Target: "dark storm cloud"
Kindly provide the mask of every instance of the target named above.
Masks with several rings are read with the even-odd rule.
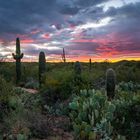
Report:
[[[56,0],[38,0],[40,1],[32,0],[11,0],[9,1],[0,1],[0,34],[8,33],[15,34],[23,34],[27,33],[33,28],[40,28],[44,23],[46,24],[50,24],[50,22],[55,22],[59,23],[63,22],[63,18],[59,15],[58,10],[58,8],[56,4]]]
[[[64,5],[64,6],[61,10],[60,12],[63,14],[68,15],[74,15],[78,13],[79,9],[78,7],[70,7],[66,5]]]
[[[63,15],[74,15],[78,13],[80,9],[81,6],[84,7],[91,5],[97,4],[103,2],[103,0],[93,0],[83,0],[75,0],[71,1],[63,0],[38,0],[40,1],[34,0],[12,0],[8,1],[4,0],[0,2],[0,34],[4,34],[8,33],[15,34],[25,34],[29,32],[32,28],[40,28],[46,24],[52,24],[50,23],[57,24],[62,24],[64,23],[64,19]]]

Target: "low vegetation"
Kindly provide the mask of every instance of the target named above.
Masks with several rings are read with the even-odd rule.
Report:
[[[16,78],[15,64],[7,62],[0,63],[0,116],[0,139],[16,140],[43,139],[66,139],[75,140],[73,139],[82,140],[140,140],[140,81],[140,62],[130,61],[125,61],[114,63],[105,62],[99,63],[91,63],[91,59],[89,63],[82,63],[78,62],[74,63],[46,63],[40,59],[40,70],[38,64],[39,63],[22,63],[21,68],[21,76],[17,85]],[[37,93],[31,93],[29,89],[37,91]]]

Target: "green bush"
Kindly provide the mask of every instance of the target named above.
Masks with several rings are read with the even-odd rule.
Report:
[[[127,83],[125,82],[120,82],[118,85],[117,91],[118,90],[119,91],[123,91],[131,93],[134,93],[135,91],[135,93],[139,91],[140,89],[140,84],[132,82],[132,81],[128,82]]]
[[[0,113],[1,111],[0,116],[0,121],[2,119],[4,115],[6,115],[9,111],[9,105],[8,104],[10,99],[14,94],[13,88],[11,84],[6,82],[3,78],[3,77],[0,76]]]
[[[4,78],[0,76],[0,102],[7,102],[9,99],[14,93],[13,88],[11,84],[6,82]]]
[[[35,80],[32,78],[28,78],[25,84],[25,88],[36,89],[40,88],[39,87],[39,84],[37,80]]]
[[[68,98],[71,94],[71,92],[73,89],[73,79],[72,72],[70,71],[60,70],[62,71],[55,71],[46,73],[46,80],[44,85],[41,91],[41,94],[45,103],[45,104],[51,102],[53,103],[54,102],[58,100],[64,100]]]

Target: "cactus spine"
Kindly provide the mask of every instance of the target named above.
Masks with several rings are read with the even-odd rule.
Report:
[[[115,72],[112,68],[108,68],[110,69],[107,69],[106,74],[106,87],[107,95],[109,100],[114,98],[115,94],[115,88],[116,80],[116,76]]]
[[[16,53],[14,53],[16,54],[12,53],[13,58],[16,60],[16,83],[17,85],[20,81],[21,77],[21,59],[22,59],[24,54],[22,52],[21,54],[20,47],[20,41],[18,37],[16,40]]]
[[[63,47],[63,50],[62,59],[64,63],[66,62],[65,51]]]
[[[39,81],[40,87],[41,87],[43,80],[43,73],[45,73],[46,69],[46,64],[45,53],[44,52],[40,52],[39,57]]]

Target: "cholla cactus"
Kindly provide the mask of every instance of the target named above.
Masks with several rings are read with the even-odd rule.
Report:
[[[20,52],[20,41],[18,37],[16,40],[16,54],[12,53],[13,58],[16,60],[16,83],[17,85],[20,81],[21,77],[21,59],[22,59],[24,54]]]
[[[45,53],[44,52],[40,52],[39,57],[39,79],[40,87],[42,83],[42,79],[43,77],[42,76],[44,72],[45,74],[46,68],[46,64]]]
[[[106,74],[106,89],[108,98],[110,99],[114,98],[115,94],[115,88],[116,80],[116,76],[115,72],[112,68],[108,68],[110,69],[107,69]]]

